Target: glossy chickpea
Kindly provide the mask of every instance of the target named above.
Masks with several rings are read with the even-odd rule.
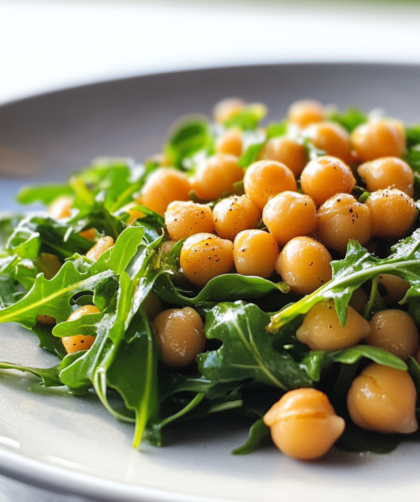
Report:
[[[415,415],[416,397],[416,390],[410,375],[404,371],[376,364],[370,364],[353,382],[347,397],[347,405],[352,421],[364,429],[385,433],[394,433],[409,434],[415,432],[418,427]]]
[[[369,335],[370,331],[370,325],[366,320],[351,307],[348,307],[347,313],[347,317],[345,326],[341,326],[335,308],[333,300],[317,303],[305,316],[303,323],[296,333],[296,335],[299,341],[309,346],[310,350],[339,350],[351,347],[356,344]]]
[[[389,274],[382,274],[378,276],[378,283],[382,285],[386,290],[387,294],[382,298],[386,305],[395,305],[403,299],[407,292],[410,287],[409,283],[403,279],[397,276]]]
[[[222,200],[214,206],[213,213],[214,227],[217,234],[224,239],[234,240],[237,234],[244,230],[256,228],[258,226],[261,216],[261,212],[251,199],[245,196],[233,196]]]
[[[330,280],[332,276],[332,270],[330,264],[332,258],[326,247],[314,239],[307,237],[297,237],[290,240],[285,246],[278,257],[275,268],[277,272],[290,287],[291,291],[303,295],[310,294],[322,285]]]
[[[48,315],[44,315],[42,314],[37,316],[37,322],[41,324],[48,325],[55,325],[56,323],[56,319],[53,317]]]
[[[380,189],[393,188],[397,188],[412,197],[414,193],[414,174],[410,166],[404,160],[394,157],[387,157],[364,163],[358,167],[358,173],[366,184],[366,188],[370,193]]]
[[[337,416],[326,395],[318,390],[310,388],[302,388],[287,392],[264,416],[264,422],[270,429],[273,441],[280,451],[294,458],[305,460],[312,460],[323,456],[332,446],[344,431],[345,423],[343,419]]]
[[[58,219],[69,218],[71,215],[71,207],[73,200],[70,196],[60,196],[52,202],[48,208],[48,214],[53,218]]]
[[[243,147],[243,143],[241,131],[233,128],[226,131],[219,136],[216,141],[215,148],[216,153],[231,155],[238,157],[240,157],[242,153]]]
[[[351,147],[350,136],[346,129],[337,123],[329,122],[321,122],[309,126],[304,132],[305,137],[309,138],[315,147],[326,152],[326,154],[340,159],[347,164],[351,164],[354,160]]]
[[[164,365],[177,368],[181,368],[189,366],[194,362],[197,355],[204,351],[206,342],[204,331],[204,325],[200,316],[195,310],[190,307],[186,307],[182,309],[170,309],[160,312],[156,317],[153,322],[157,338],[161,351],[161,358]]]
[[[96,261],[109,249],[113,247],[115,243],[113,237],[106,236],[99,239],[97,243],[85,254],[90,260]]]
[[[215,122],[222,124],[231,119],[240,113],[246,106],[246,102],[240,99],[236,98],[228,98],[222,100],[216,104],[213,110],[213,115]]]
[[[266,205],[263,212],[263,221],[272,235],[274,236],[279,246],[283,246],[291,239],[298,236],[303,236],[313,233],[316,229],[317,222],[315,202],[308,196],[295,192],[285,191],[272,198]]]
[[[269,140],[264,146],[260,153],[259,158],[261,160],[273,160],[281,163],[288,167],[293,173],[295,177],[299,176],[308,162],[308,155],[305,146],[292,138],[284,137],[276,137]]]
[[[246,194],[257,206],[261,210],[263,210],[268,201],[276,195],[285,191],[297,191],[297,186],[296,181],[292,171],[283,164],[275,161],[259,161],[252,164],[246,171],[244,179],[244,189]]]
[[[343,256],[346,252],[348,241],[352,239],[358,240],[362,245],[366,244],[372,236],[371,221],[371,217],[369,209],[365,204],[360,203],[352,196],[348,194],[338,194],[328,200],[318,209],[316,234],[320,241],[329,248],[335,250]]]
[[[188,195],[191,189],[190,182],[186,175],[174,169],[168,168],[159,168],[149,176],[142,190],[141,203],[145,206],[162,215],[164,214],[169,204],[174,201],[184,201],[188,200]]]
[[[190,237],[184,243],[181,250],[180,259],[180,264],[185,277],[195,285],[201,287],[214,277],[230,272],[233,268],[234,263],[233,256],[233,243],[211,234],[201,233]]]
[[[388,239],[398,239],[404,237],[410,228],[414,223],[418,214],[414,200],[404,192],[396,189],[386,189],[373,192],[366,201],[366,206],[370,209],[373,236]]]
[[[221,154],[217,154],[204,160],[199,166],[195,177],[193,181],[193,187],[198,197],[204,200],[213,200],[217,199],[227,192],[232,194],[234,190],[234,183],[242,180],[244,175],[243,169],[237,166],[237,157],[231,155]]]
[[[375,313],[372,317],[369,323],[371,327],[370,333],[366,340],[369,345],[382,348],[397,356],[404,360],[408,359],[411,356],[415,356],[419,348],[419,334],[416,326],[413,320],[409,314],[403,311],[394,309],[387,309]]]
[[[234,242],[234,249],[233,253],[236,270],[239,274],[250,276],[257,276],[267,278],[274,272],[275,265],[279,250],[278,246],[273,236],[267,232],[253,229],[255,230],[244,230],[237,235]]]
[[[389,119],[381,119],[360,125],[352,132],[351,137],[352,145],[355,150],[360,161],[365,162],[385,157],[401,157],[405,148],[405,133],[404,126],[400,121]]]
[[[147,295],[142,304],[142,307],[147,317],[151,321],[161,312],[162,308],[162,303],[160,297],[153,291],[149,291],[151,292]]]
[[[349,303],[350,306],[359,313],[361,313],[366,305],[369,299],[369,296],[363,289],[359,288],[353,292],[351,299]]]
[[[318,207],[330,198],[339,193],[351,193],[355,185],[355,180],[351,170],[344,162],[337,158],[328,156],[323,156],[309,162],[303,171],[301,177],[301,184],[303,192],[311,197]]]
[[[186,201],[188,202],[175,201],[170,203],[165,214],[165,222],[169,236],[174,241],[178,241],[196,234],[205,232],[211,234],[214,230],[214,226],[212,212],[209,206]]]
[[[313,100],[301,100],[295,102],[289,107],[288,114],[288,120],[302,128],[303,128],[311,124],[323,121],[325,116],[325,111],[323,105],[317,101]]]
[[[88,335],[76,335],[68,337],[63,337],[62,342],[67,353],[70,354],[84,350],[89,350],[95,341],[95,337]],[[87,305],[78,308],[68,317],[68,321],[74,321],[80,318],[84,315],[95,314],[100,312],[95,305]]]

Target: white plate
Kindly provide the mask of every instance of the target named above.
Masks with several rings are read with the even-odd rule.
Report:
[[[233,456],[229,453],[246,439],[247,431],[244,422],[238,419],[216,417],[190,425],[176,426],[166,436],[167,446],[159,449],[143,444],[138,452],[131,447],[132,426],[115,421],[98,402],[95,396],[74,397],[61,390],[43,389],[34,379],[21,374],[0,372],[0,473],[41,487],[104,501],[120,502],[133,501],[186,502],[190,501],[327,502],[363,500],[389,502],[416,496],[420,489],[418,466],[420,459],[420,444],[405,444],[389,455],[362,455],[332,451],[321,462],[301,463],[285,457],[273,448],[265,448],[247,456]],[[281,115],[292,98],[312,96],[327,102],[355,102],[366,108],[384,105],[393,113],[407,120],[420,119],[420,110],[413,108],[420,85],[420,69],[416,67],[345,65],[296,65],[202,71],[142,78],[87,87],[35,98],[0,108],[0,138],[9,149],[27,156],[29,169],[40,169],[39,179],[59,178],[71,167],[82,163],[95,154],[134,154],[139,158],[156,150],[168,123],[181,112],[208,112],[211,103],[223,96],[237,94],[253,100],[264,100]],[[56,365],[56,358],[38,348],[35,336],[16,325],[0,325],[0,360],[44,367]],[[0,179],[0,210],[10,206],[10,193],[21,181]],[[62,170],[47,176],[41,168],[50,168],[59,164]],[[45,111],[45,121],[35,120],[40,109]]]

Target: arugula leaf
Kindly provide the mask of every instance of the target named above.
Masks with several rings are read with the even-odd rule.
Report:
[[[60,196],[73,196],[75,191],[67,184],[53,184],[55,185],[31,186],[24,186],[17,194],[16,198],[19,203],[26,205],[32,204],[36,202],[40,202],[47,206]]]
[[[181,168],[187,168],[185,161],[191,158],[199,152],[209,152],[213,149],[214,138],[207,121],[200,117],[184,117],[173,126],[169,137],[164,149],[166,155],[172,165]]]
[[[249,435],[247,441],[241,446],[233,450],[232,453],[234,455],[241,455],[248,454],[252,452],[257,449],[261,442],[266,438],[270,437],[270,428],[265,425],[262,417],[253,423],[249,431]]]
[[[260,153],[266,142],[265,138],[264,140],[250,145],[240,157],[237,163],[239,167],[247,168],[256,161]]]
[[[260,310],[256,305],[239,302],[234,303],[222,303],[213,308],[206,316],[206,337],[210,339],[217,339],[223,342],[220,349],[197,355],[198,369],[202,375],[212,381],[240,381],[249,380],[286,390],[299,387],[312,387],[312,382],[307,376],[306,372],[290,355],[285,352],[276,351],[273,346],[274,338],[265,329],[269,319],[269,315]]]
[[[61,381],[58,376],[60,364],[51,368],[45,369],[37,368],[4,362],[0,362],[0,369],[10,370],[14,370],[32,374],[38,377],[42,380],[43,385],[46,387],[60,386],[62,385]]]
[[[225,121],[223,125],[227,128],[236,127],[240,128],[243,130],[255,130],[258,126],[260,121],[265,117],[267,113],[267,109],[265,105],[258,103],[254,103],[246,106],[239,112],[232,117]]]
[[[327,120],[335,122],[342,126],[350,132],[360,125],[368,121],[368,117],[369,116],[356,107],[352,106],[347,108],[344,112],[340,112],[337,110],[333,110],[327,114]]]
[[[406,127],[405,129],[406,143],[407,149],[411,149],[411,148],[420,144],[420,125],[415,125],[417,126]]]
[[[390,274],[399,276],[409,282],[411,287],[402,302],[406,302],[410,298],[420,296],[420,230],[415,230],[411,236],[392,247],[392,253],[388,258],[382,259],[374,257],[356,241],[350,240],[348,245],[346,257],[342,260],[332,262],[333,276],[330,281],[311,294],[273,315],[267,330],[274,332],[297,316],[308,312],[316,303],[329,299],[333,299],[341,325],[345,325],[348,305],[353,292],[365,282],[380,274]]]
[[[248,145],[238,161],[238,166],[244,168],[248,167],[257,160],[260,153],[269,139],[285,135],[287,132],[287,121],[283,121],[279,123],[271,123],[267,128],[264,134],[251,135],[245,136],[246,142]]]

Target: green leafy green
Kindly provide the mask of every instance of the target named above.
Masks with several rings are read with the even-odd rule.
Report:
[[[350,132],[360,125],[368,121],[368,117],[366,114],[356,107],[348,107],[344,112],[340,112],[337,110],[333,110],[327,114],[327,120],[329,120],[338,123]]]
[[[74,190],[67,184],[60,185],[54,184],[55,185],[31,186],[25,186],[19,191],[16,197],[18,202],[25,205],[32,204],[36,202],[40,202],[47,206],[60,196],[74,196]]]
[[[242,446],[237,448],[232,451],[232,454],[237,455],[241,455],[248,454],[252,452],[257,449],[261,442],[266,438],[270,437],[270,429],[264,423],[262,417],[253,423],[249,431],[249,435],[247,440]]]
[[[267,110],[265,106],[256,102],[255,104],[250,104],[245,107],[239,112],[234,115],[230,118],[225,121],[223,125],[227,128],[237,127],[243,130],[255,130],[258,126],[260,122],[267,114]]]

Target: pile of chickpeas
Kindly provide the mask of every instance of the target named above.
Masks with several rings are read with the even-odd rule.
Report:
[[[378,240],[396,241],[406,236],[418,217],[414,199],[414,175],[409,165],[402,159],[405,148],[405,130],[402,123],[394,119],[378,118],[359,126],[351,133],[337,123],[327,120],[326,108],[316,101],[300,101],[291,105],[288,112],[288,134],[268,140],[260,151],[258,159],[246,169],[238,166],[238,159],[244,152],[245,137],[241,129],[221,127],[246,108],[247,103],[237,99],[228,99],[216,104],[214,118],[221,131],[216,140],[214,154],[202,161],[192,176],[169,166],[164,154],[159,157],[161,166],[150,175],[137,199],[125,208],[132,224],[142,213],[132,208],[139,203],[164,216],[168,238],[161,247],[162,254],[168,253],[177,242],[184,239],[180,255],[181,272],[196,288],[203,288],[213,277],[234,272],[244,275],[282,280],[295,295],[308,295],[330,280],[332,275],[330,261],[345,256],[348,240],[355,239],[374,253]],[[375,313],[370,319],[362,316],[369,298],[362,288],[355,292],[348,308],[346,325],[341,327],[332,301],[319,303],[310,310],[295,336],[312,350],[341,350],[362,342],[385,349],[404,360],[414,355],[419,360],[419,334],[413,319],[397,305],[410,287],[403,279],[392,275],[380,275],[376,280],[386,292],[385,309]],[[343,432],[345,421],[336,415],[326,396],[316,389],[297,389],[285,394],[264,417],[264,422],[270,427],[275,444],[286,454],[301,459],[312,459],[323,455]],[[417,429],[415,414],[416,393],[412,379],[407,372],[371,363],[354,381],[348,394],[348,410],[352,420],[362,428],[385,433],[411,433]],[[161,302],[156,294],[152,293],[143,305],[153,323],[162,354],[162,363],[173,368],[183,368],[194,364],[197,354],[205,350],[204,324],[198,312],[191,308],[161,310]],[[94,338],[80,335],[62,340],[68,353],[89,348]],[[108,236],[99,240],[86,255],[94,261],[115,243]],[[58,201],[49,210],[57,217],[68,217],[69,208]],[[69,320],[98,311],[93,305],[74,311]],[[312,159],[308,158],[307,141],[326,154]],[[359,202],[355,195],[356,183],[370,193],[364,202]],[[243,193],[238,194],[239,183],[243,182]]]

